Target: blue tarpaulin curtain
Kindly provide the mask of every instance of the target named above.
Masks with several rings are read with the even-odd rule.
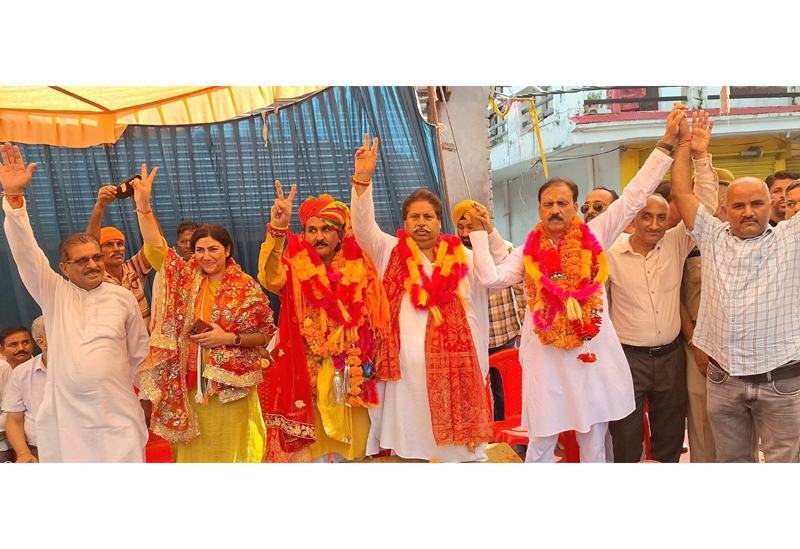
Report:
[[[327,193],[349,204],[354,152],[363,144],[364,132],[380,138],[378,166],[373,177],[377,221],[383,230],[392,234],[402,226],[400,206],[405,197],[417,188],[425,188],[444,197],[434,128],[420,118],[414,87],[330,87],[305,100],[267,114],[268,148],[264,146],[262,117],[257,114],[227,122],[195,126],[129,126],[115,145],[77,149],[40,145],[19,145],[26,163],[39,163],[25,194],[35,237],[57,273],[59,241],[71,233],[84,231],[101,186],[118,183],[141,170],[141,164],[158,168],[151,202],[169,245],[175,245],[177,224],[184,220],[217,223],[228,229],[234,241],[234,259],[254,278],[258,271],[257,260],[275,195],[274,180],[279,179],[285,188],[298,184],[291,230],[301,229],[295,208],[309,196]],[[29,325],[41,311],[22,285],[4,234],[0,232],[0,328],[16,324]],[[126,257],[140,249],[142,240],[132,202],[127,199],[113,202],[106,211],[102,226],[114,225],[126,235]],[[450,227],[447,217],[442,226]]]

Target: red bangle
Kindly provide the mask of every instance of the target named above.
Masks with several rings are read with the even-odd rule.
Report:
[[[279,228],[274,227],[270,221],[267,225],[267,234],[272,236],[275,238],[285,237],[287,231],[289,227]]]
[[[351,182],[357,185],[364,186],[369,186],[371,183],[371,177],[369,180],[365,181],[358,180],[355,176],[351,176],[350,181],[351,179]]]
[[[694,136],[690,136],[690,137],[684,140],[679,141],[678,144],[679,146],[692,141],[693,137]]]
[[[144,211],[137,208],[135,211],[140,214],[143,215],[151,214],[152,213],[152,209]]]

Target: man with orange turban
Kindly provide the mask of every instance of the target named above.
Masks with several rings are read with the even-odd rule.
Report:
[[[125,262],[125,237],[123,233],[114,227],[105,227],[101,229],[103,216],[108,205],[116,199],[116,187],[109,185],[99,188],[98,197],[87,225],[86,232],[98,238],[104,258],[103,262],[105,267],[104,282],[121,286],[129,290],[137,300],[146,327],[149,333],[150,325],[150,308],[144,290],[144,284],[147,276],[152,268],[141,249]]]
[[[287,234],[296,185],[285,199],[280,183],[276,181],[277,196],[259,259],[259,281],[271,292],[281,296],[282,305],[274,354],[276,363],[268,369],[260,393],[265,422],[269,432],[265,461],[307,461],[350,460],[365,457],[370,424],[367,408],[378,406],[377,379],[373,363],[376,341],[388,319],[388,301],[374,267],[355,242],[350,230],[350,212],[346,205],[325,194],[307,199],[297,210],[303,227],[302,237],[289,234],[287,250],[282,253]]]

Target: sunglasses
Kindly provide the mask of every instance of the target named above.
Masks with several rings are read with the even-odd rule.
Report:
[[[68,260],[63,263],[70,264],[74,264],[80,267],[85,267],[88,263],[91,260],[98,264],[103,262],[104,258],[103,254],[99,254],[89,257],[84,257],[73,260]]]
[[[591,208],[596,212],[601,212],[605,209],[605,205],[601,203],[597,202],[591,205]],[[584,215],[585,214],[589,211],[590,207],[588,204],[583,204],[581,207],[581,211]]]

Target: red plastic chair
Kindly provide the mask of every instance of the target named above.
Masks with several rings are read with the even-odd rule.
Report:
[[[522,398],[522,371],[519,359],[519,348],[510,348],[493,353],[489,358],[489,366],[496,369],[500,375],[504,397],[505,413],[505,420],[494,422],[494,441],[513,445],[527,445],[529,441],[527,428],[521,426]],[[565,446],[566,459],[568,463],[576,463],[580,461],[580,454],[574,430],[559,434],[559,441]],[[491,403],[491,389],[487,381],[487,399]]]

